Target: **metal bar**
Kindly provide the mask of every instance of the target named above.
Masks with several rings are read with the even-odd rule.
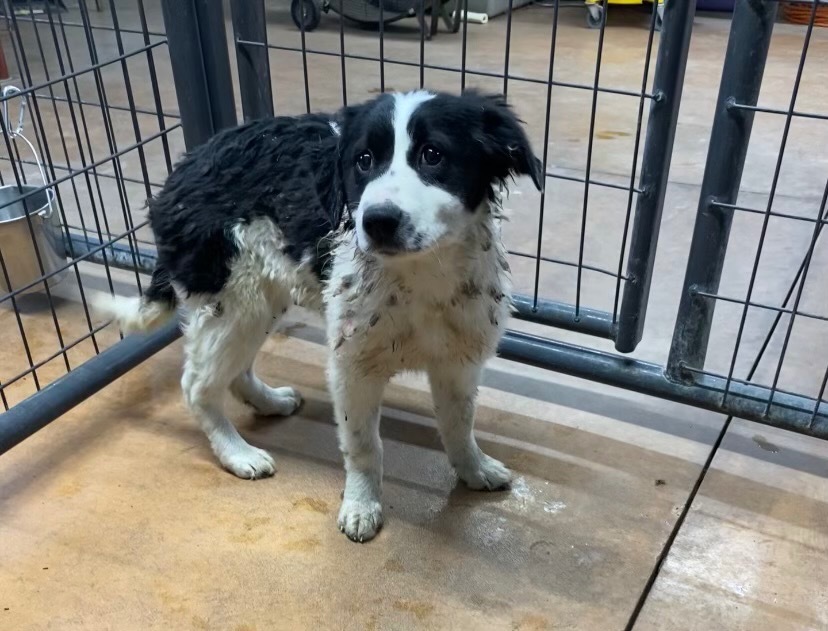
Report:
[[[505,75],[501,73],[479,69],[460,68],[449,66],[428,63],[423,65],[425,69],[499,79],[507,78],[511,81],[515,81],[547,86],[548,81],[544,79],[513,74]],[[270,49],[291,52],[309,53],[323,56],[340,57],[340,53],[321,49],[299,48],[291,46],[272,44],[265,44],[253,41],[239,40],[236,44],[247,46],[263,46]],[[419,62],[390,58],[377,57],[352,53],[348,53],[344,56],[349,59],[378,62],[409,67],[420,68]],[[625,89],[602,86],[597,88],[597,92],[640,98],[640,92]],[[596,89],[591,85],[555,80],[551,84],[557,87],[562,87],[592,92]],[[653,98],[653,94],[646,94],[647,99]],[[463,83],[466,78],[462,78]]]
[[[573,376],[726,414],[816,437],[828,438],[828,403],[804,396],[778,393],[768,414],[764,412],[770,391],[766,387],[733,382],[727,399],[723,402],[726,378],[702,374],[686,384],[668,380],[661,366],[631,358],[508,330],[501,343],[498,352],[500,357]]]
[[[16,162],[30,166],[38,166],[37,162],[33,160],[23,159],[17,161],[10,157],[0,155],[0,162]],[[61,164],[52,164],[51,167],[58,171],[81,174],[82,172],[73,167]],[[123,181],[143,185],[145,180],[129,177],[122,177]],[[112,179],[116,178],[114,174],[97,173],[97,177]],[[159,188],[164,185],[156,182],[150,182],[151,187]],[[81,220],[84,218],[81,214]]]
[[[268,49],[264,47],[247,47],[238,45],[238,40],[257,40],[267,44],[267,35],[264,2],[260,0],[233,0],[230,6],[235,39],[239,86],[244,120],[249,121],[274,115],[273,99]]]
[[[345,18],[342,11],[338,12],[339,22],[340,61],[341,86],[342,94],[342,103],[343,107],[347,107],[348,103],[347,98],[346,57],[345,48],[345,37],[344,22]],[[340,4],[340,8],[342,8],[343,4]]]
[[[695,0],[673,0],[665,4],[662,32],[653,82],[654,98],[651,105],[642,160],[639,187],[643,192],[638,198],[634,216],[627,269],[629,280],[625,284],[619,312],[616,348],[619,352],[632,352],[640,341],[643,333],[663,208],[680,105],[695,10]]]
[[[795,77],[787,114],[779,147],[762,225],[746,294],[745,302],[751,302],[769,225],[770,215],[775,198],[787,145],[788,138],[793,118],[791,113],[795,107],[806,61],[818,5],[814,3],[812,9],[809,23],[805,34],[804,41]],[[742,308],[741,315],[728,374],[728,384],[733,379],[744,333],[749,309],[746,303]],[[819,234],[817,223],[815,234]],[[727,396],[729,386],[726,390],[725,399]],[[806,277],[803,273],[803,284]],[[782,356],[784,358],[784,346]]]
[[[728,105],[732,108],[749,110],[754,112],[785,115],[788,115],[788,111],[781,109],[742,104],[743,103],[734,102]],[[796,118],[804,118],[820,120],[828,120],[828,114],[821,114],[794,110],[789,113]]]
[[[80,91],[77,78],[72,78],[71,83],[77,99],[72,99],[72,91],[68,80],[63,82],[64,90],[69,108],[70,117],[74,134],[77,141],[78,154],[83,168],[87,166],[86,154],[82,138],[86,140],[89,160],[95,160],[83,106],[79,103],[76,110],[74,103],[80,101]],[[57,12],[57,23],[59,27],[61,37],[59,38],[52,10],[46,10],[58,63],[61,74],[65,74],[67,66],[70,71],[75,71],[67,36],[61,13]],[[91,173],[87,170],[82,174],[85,182],[89,199],[89,208],[92,214],[93,223],[99,234],[101,234],[101,220],[94,194],[96,190],[103,206],[103,199],[97,169],[92,169]],[[114,291],[110,270],[105,266],[105,274],[110,291]],[[78,210],[82,228],[86,228],[85,213],[82,206]],[[65,50],[65,63],[61,52],[61,41]],[[82,126],[84,133],[82,137],[80,130]],[[103,221],[107,221],[104,214]],[[95,183],[94,188],[92,183],[93,179]]]
[[[120,61],[147,51],[162,45],[167,41],[158,41],[132,50],[123,55],[98,62],[79,70],[73,71],[69,73],[27,88],[22,88],[20,91],[8,96],[0,96],[0,104],[8,100],[28,95],[40,89],[63,82],[102,68]]]
[[[508,82],[510,62],[511,37],[512,33],[513,4],[513,0],[508,0],[506,33],[505,46],[504,69],[503,76],[503,94],[504,98],[508,98]]]
[[[702,368],[704,364],[716,302],[695,295],[691,290],[717,294],[721,278],[733,215],[731,209],[711,205],[711,201],[735,204],[740,186],[754,115],[753,111],[730,108],[728,104],[733,101],[755,104],[759,94],[777,9],[776,3],[757,0],[737,0],[734,12],[711,135],[698,209],[675,330],[666,370],[672,379],[686,378],[681,368],[685,365]]]
[[[0,208],[4,208],[17,201],[22,201],[47,189],[52,188],[67,181],[79,174],[86,173],[108,162],[113,161],[118,158],[135,149],[139,145],[134,143],[111,155],[91,163],[79,169],[75,169],[64,176],[54,179],[51,183],[38,187],[20,195],[10,202],[0,204]],[[145,145],[154,140],[177,129],[183,125],[177,124],[144,138],[140,144]]]
[[[176,91],[186,149],[191,149],[207,140],[214,134],[212,108],[201,48],[200,35],[195,4],[195,0],[162,0],[164,22],[167,27],[170,59]]]
[[[70,267],[75,266],[81,261],[100,251],[104,252],[111,244],[111,242],[103,242],[99,246],[90,249],[86,255],[81,255],[75,259],[61,265],[44,275],[40,278],[15,289],[5,294],[0,295],[0,303],[10,300],[14,303],[15,298],[30,289],[44,282]],[[136,231],[147,225],[150,221],[146,220],[133,228],[118,235],[112,241],[112,242],[126,238],[130,237]],[[129,271],[133,271],[138,268],[134,265],[129,267]],[[107,273],[109,270],[109,265],[104,262]],[[6,279],[7,286],[10,286],[7,277]],[[131,248],[127,249],[132,252]]]
[[[111,267],[131,271],[138,271],[150,275],[155,268],[157,257],[155,252],[143,249],[136,248],[134,254],[137,259],[137,266],[133,259],[133,251],[130,247],[117,242],[102,242],[95,238],[90,236],[68,231],[64,238],[64,245],[74,251],[74,262],[81,260],[88,262],[107,265]],[[139,229],[147,224],[139,224]]]
[[[37,362],[31,368],[23,370],[11,378],[6,380],[0,387],[1,388],[6,388],[23,379],[57,358],[62,354],[75,347],[84,341],[90,339],[94,340],[96,334],[108,326],[109,322],[89,328],[89,333],[84,334],[68,343],[57,351],[45,358]],[[100,351],[95,344],[95,355],[99,354]]]
[[[633,186],[631,189],[628,185],[617,184],[610,182],[592,179],[588,179],[584,177],[563,175],[563,174],[546,171],[544,177],[555,179],[586,184],[599,187],[608,188],[625,192],[631,192],[640,195],[643,191]]]
[[[585,180],[579,237],[578,266],[576,272],[576,298],[575,302],[576,312],[580,309],[582,282],[582,267],[584,259],[585,244],[587,228],[589,201],[589,184],[592,168],[592,161],[594,142],[594,137],[598,98],[599,94],[597,90],[599,85],[601,65],[606,27],[607,11],[608,5],[607,0],[601,0],[600,6],[602,7],[600,32],[599,30],[596,59],[594,72],[589,129],[587,139],[587,153],[585,167]]]
[[[156,111],[159,130],[165,130],[166,124],[155,65],[153,51],[148,50],[146,55],[148,70],[150,77],[150,84],[152,89]],[[138,8],[140,21],[144,35],[143,38],[145,45],[150,41],[148,32],[146,14],[143,0],[138,0]],[[168,139],[165,134],[161,139],[167,171],[168,175],[172,170],[172,161]]]
[[[515,308],[515,319],[551,326],[606,339],[614,339],[615,329],[611,313],[593,309],[582,307],[576,311],[576,307],[572,305],[545,300],[539,300],[536,305],[534,299],[530,296],[517,294],[512,296],[512,301]]]
[[[461,58],[461,67],[460,71],[461,79],[461,92],[465,91],[466,85],[466,74],[470,72],[467,67],[468,32],[468,0],[462,0],[462,19]],[[421,73],[424,72],[425,65],[424,60],[421,60]]]
[[[658,2],[653,5],[645,55],[644,66],[641,87],[641,97],[639,101],[636,123],[636,128],[631,167],[624,224],[620,241],[620,250],[618,259],[617,276],[613,304],[613,319],[617,320],[621,296],[622,283],[621,279],[627,252],[627,246],[629,231],[633,214],[632,208],[636,193],[634,192],[638,171],[638,162],[642,131],[645,101],[645,95],[649,80],[649,75],[656,22],[658,14]]]
[[[11,12],[11,21],[17,42],[20,62],[18,66],[28,84],[32,85],[33,82],[18,23],[14,12]],[[60,348],[64,348],[65,344],[62,330],[49,283],[44,281],[42,285],[47,299],[57,340]],[[27,211],[25,215],[31,241],[41,276],[45,275],[42,254],[36,238],[36,234],[30,213]],[[47,138],[38,103],[35,97],[30,95],[31,109],[34,120],[35,129],[39,131],[39,136],[45,144]],[[41,147],[41,155],[47,164],[51,163],[51,154],[47,143]],[[10,155],[11,150],[9,133],[4,124],[2,132],[7,150]],[[54,187],[56,202],[62,211],[63,203],[58,188]],[[67,372],[71,370],[68,354],[63,351],[64,364]],[[38,34],[37,42],[41,50],[40,39]],[[55,173],[52,168],[51,173],[53,181]],[[17,184],[18,188],[22,185],[18,178]]]
[[[235,127],[238,123],[236,113],[223,10],[223,3],[212,0],[195,0],[195,6],[199,32],[199,40],[210,102],[214,133],[226,128]]]
[[[384,50],[384,2],[379,2],[379,60],[380,82],[380,92],[385,93],[385,68],[384,59],[385,55]]]
[[[44,427],[177,339],[181,335],[177,321],[172,321],[152,334],[130,336],[75,368],[38,392],[0,415],[0,454],[4,453]]]
[[[51,85],[47,90],[52,97],[51,102],[57,130],[61,140],[61,145],[66,162],[70,165],[70,157],[66,141],[66,136],[56,102],[54,89]],[[91,333],[93,329],[91,317],[82,281],[79,270],[75,267],[74,272],[88,329]],[[43,43],[41,39],[39,29],[33,25],[33,29],[38,47],[42,67],[46,80],[50,79],[49,65],[44,54]],[[54,190],[60,212],[61,221],[65,233],[66,218],[65,209],[59,187]],[[76,181],[72,178],[71,187],[75,203],[78,209],[82,207]],[[49,155],[49,169],[53,178],[55,177],[56,169],[54,157]],[[99,352],[97,340],[93,333],[92,342],[95,353]],[[28,5],[32,17],[34,16],[31,0],[29,0]],[[83,214],[79,212],[79,217],[83,225],[84,219]],[[70,258],[74,258],[73,250],[68,249]],[[36,93],[32,97],[35,103],[38,99]],[[46,10],[48,16],[50,10],[47,3]],[[48,148],[48,142],[44,139],[44,143]]]
[[[763,210],[732,204],[728,204],[714,200],[710,200],[711,207],[716,207],[727,208],[733,210],[755,214],[764,215],[767,213],[770,217],[789,219],[811,223],[815,223],[828,224],[828,219],[822,218],[814,218],[806,216],[794,215],[788,213],[771,211],[768,214],[767,209]]]
[[[117,30],[112,26],[91,24],[90,27],[94,30],[108,31],[111,32]],[[144,31],[127,28],[120,28],[119,31],[124,33],[140,35],[144,34]],[[74,22],[63,21],[63,26],[82,28],[87,28],[85,24]],[[151,31],[146,31],[147,35],[163,38],[167,36],[163,33]],[[35,19],[30,21],[35,24],[49,24],[48,20]]]
[[[306,31],[304,12],[304,6],[302,9],[302,18],[300,21],[300,36],[303,72],[303,82],[305,98],[306,113],[311,113],[311,107],[308,61],[307,56]],[[268,44],[260,44],[269,48],[276,48],[275,46]],[[342,0],[340,0],[340,11],[342,7]],[[335,53],[330,53],[334,56],[338,55]]]
[[[548,76],[546,84],[546,93],[544,127],[544,136],[542,154],[542,170],[546,175],[549,153],[549,142],[551,123],[550,119],[553,81],[555,64],[559,10],[559,0],[554,0],[554,9],[553,22],[551,30],[550,48],[548,62]],[[536,250],[535,256],[536,260],[533,283],[533,306],[537,306],[540,278],[540,264],[542,256],[545,208],[547,186],[545,176],[540,192]]]
[[[425,0],[419,0],[417,4],[417,16],[420,28],[419,53],[419,88],[423,90],[425,83],[425,43],[426,35],[425,12]]]
[[[511,249],[506,251],[511,255],[532,260],[571,267],[577,268],[579,263],[556,258],[550,257],[544,255],[539,258],[534,254]],[[581,269],[605,275],[613,278],[617,277],[615,271],[605,269],[595,266],[587,264],[582,264]],[[626,277],[622,275],[621,279],[626,281]]]
[[[105,107],[108,103],[107,88],[101,70],[94,70],[93,75],[99,101],[101,105],[100,110],[108,148],[112,155],[118,152],[118,140],[110,111]],[[123,170],[120,158],[116,158],[111,162],[117,179],[115,181],[124,222],[127,228],[131,228],[134,222],[131,205],[123,179]],[[90,61],[94,63],[98,61],[98,52],[93,30],[87,29],[85,33]],[[85,0],[81,0],[79,4],[82,21],[86,24],[91,24],[91,20]],[[138,288],[142,292],[141,279],[136,272],[135,281]],[[106,205],[101,201],[101,209],[105,217],[107,216]],[[130,85],[125,85],[128,95],[132,95]],[[113,14],[113,26],[117,29],[117,20]],[[122,61],[122,67],[126,76],[126,62]],[[139,154],[143,156],[143,147],[138,147]],[[132,237],[130,233],[128,239],[133,246]],[[148,195],[151,195],[151,190],[147,187]],[[134,112],[132,116],[137,121]],[[123,51],[119,47],[119,53]],[[131,104],[135,101],[130,99]],[[145,161],[141,164],[145,166]],[[146,178],[146,169],[144,173]]]
[[[718,295],[692,289],[690,290],[694,295],[750,307],[773,311],[782,314],[794,314],[801,317],[824,321],[828,321],[828,316],[802,311],[795,309],[786,308],[753,301],[747,301],[723,295]],[[794,285],[798,284],[798,280],[802,273],[806,263],[810,260],[811,252],[809,250],[796,278]]]
[[[143,106],[138,106],[134,108],[130,108],[126,106],[108,103],[104,106],[110,110],[122,111],[127,113],[134,112],[138,114],[167,117],[168,118],[179,119],[178,114],[164,112],[160,112],[156,110],[151,110]],[[38,99],[45,100],[49,100],[64,103],[78,103],[88,106],[101,107],[100,103],[95,101],[85,100],[68,99],[64,97],[42,93],[36,93],[35,95]],[[150,54],[151,50],[146,52]]]

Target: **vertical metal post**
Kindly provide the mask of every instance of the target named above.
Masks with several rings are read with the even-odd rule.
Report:
[[[683,379],[682,366],[689,366],[702,369],[704,365],[716,300],[700,296],[696,292],[716,294],[720,283],[734,210],[719,205],[736,203],[755,112],[734,105],[756,106],[777,11],[777,2],[766,0],[737,0],[734,12],[722,76],[686,274],[667,369],[668,376],[676,380]]]
[[[232,20],[234,31],[240,91],[244,120],[249,121],[274,115],[273,97],[272,93],[269,58],[264,4],[264,0],[232,0],[231,5]],[[238,41],[261,42],[261,46],[241,45]]]
[[[619,312],[615,347],[620,352],[632,352],[642,338],[655,258],[665,194],[667,184],[696,5],[695,0],[665,0],[663,24],[653,85],[653,99],[651,104],[642,161],[639,187],[642,191],[638,198],[635,211],[623,297]]]
[[[189,150],[204,142],[219,130],[236,124],[235,110],[222,13],[222,3],[203,0],[162,0],[162,7],[185,144]]]
[[[234,127],[238,124],[231,73],[223,9],[224,3],[216,0],[195,0],[204,67],[211,107],[214,133],[226,128]]]

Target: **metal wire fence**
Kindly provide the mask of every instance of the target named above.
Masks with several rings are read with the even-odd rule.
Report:
[[[381,21],[374,36],[355,36],[339,4],[330,4],[335,14],[327,28],[308,35],[301,21],[295,34],[278,33],[279,43],[268,40],[269,4],[260,2],[232,3],[241,95],[246,119],[294,110],[298,104],[308,113],[321,101],[326,108],[347,105],[350,95],[383,92],[388,89],[425,87],[458,91],[473,85],[511,95],[541,151],[548,184],[544,192],[517,191],[522,197],[516,223],[507,227],[507,241],[520,291],[515,301],[521,318],[615,340],[622,351],[632,351],[641,335],[636,315],[646,301],[659,217],[661,211],[690,32],[690,4],[680,7],[670,48],[674,56],[665,56],[660,77],[652,75],[659,12],[657,4],[639,19],[641,31],[628,64],[640,68],[640,79],[631,83],[629,72],[622,79],[602,80],[607,11],[602,12],[598,31],[572,31],[570,21],[560,28],[562,12],[584,12],[584,5],[552,1],[540,25],[516,19],[510,2],[501,26],[485,40],[485,53],[479,40],[470,41],[468,20],[463,20],[457,39],[428,41],[431,33],[424,20],[403,32],[399,27],[389,36]],[[574,159],[549,153],[558,141],[552,127],[570,115],[583,127]],[[595,159],[597,138],[609,135],[629,139],[627,155],[619,155],[609,170]],[[337,61],[339,93],[334,101],[333,74],[326,74],[324,84],[318,87],[312,79],[314,67],[328,59]],[[575,47],[592,59],[587,77],[567,71],[566,54]],[[515,34],[523,31],[543,47],[527,60],[527,49],[516,43]],[[554,242],[554,225],[565,207],[568,239]],[[625,130],[603,131],[597,126],[608,119],[623,120]],[[653,131],[649,155],[643,155],[643,135],[648,127]],[[522,97],[544,108],[540,115],[519,104]],[[613,222],[613,235],[601,234],[595,229],[603,221]],[[298,86],[288,70],[298,60],[302,68]],[[543,72],[523,72],[522,68],[537,70],[539,57],[546,63]],[[278,103],[288,91],[286,107],[274,107],[273,93]],[[422,0],[415,6],[421,14],[425,6]],[[553,112],[553,102],[567,113]]]
[[[136,292],[141,290],[141,250],[151,241],[143,208],[147,198],[163,182],[181,148],[180,124],[174,107],[168,107],[172,93],[161,84],[170,73],[165,35],[142,0],[135,1],[126,11],[110,1],[104,12],[82,1],[66,10],[51,2],[3,2],[3,49],[9,76],[3,78],[3,153],[0,157],[0,184],[5,192],[0,214],[5,221],[0,225],[0,314],[2,336],[0,398],[5,411],[119,340],[120,336],[95,319],[88,306],[89,294],[98,291]],[[46,199],[48,209],[38,212]]]
[[[691,46],[695,7],[691,0],[673,0],[625,14],[603,2],[593,31],[583,27],[584,5],[555,0],[525,9],[509,0],[504,14],[481,31],[466,18],[470,0],[457,1],[463,11],[458,33],[435,32],[430,1],[412,0],[408,20],[384,24],[385,2],[375,4],[380,16],[374,29],[355,29],[345,1],[294,0],[300,11],[270,0],[232,0],[226,17],[220,3],[198,0],[109,0],[99,13],[82,1],[62,13],[46,3],[37,14],[30,3],[6,3],[6,24],[22,92],[2,97],[2,104],[29,100],[35,141],[56,200],[66,260],[0,298],[22,350],[8,352],[20,366],[0,373],[6,420],[40,426],[107,381],[96,377],[72,396],[52,395],[50,408],[32,412],[25,397],[115,342],[101,367],[121,372],[175,337],[174,329],[136,343],[95,322],[86,305],[89,291],[138,292],[155,256],[142,208],[183,149],[236,122],[237,108],[245,119],[335,109],[385,91],[424,87],[455,92],[470,87],[506,94],[526,124],[547,176],[543,193],[517,183],[510,187],[504,233],[516,287],[517,320],[500,347],[502,356],[602,382],[812,434],[828,436],[828,292],[820,279],[828,260],[820,237],[827,214],[828,77],[815,61],[828,52],[828,38],[814,26],[815,2],[809,27],[778,26],[787,48],[774,54],[776,2],[738,0],[728,37],[720,90],[683,90],[688,59],[705,53]],[[1,157],[3,182],[25,187],[38,167],[24,153],[8,123],[4,127],[7,156]],[[29,289],[37,289],[49,323],[28,314]],[[317,26],[296,17],[328,9]],[[688,141],[688,134],[708,135],[713,120],[709,146]],[[52,286],[46,281],[63,271],[74,281]],[[801,44],[796,60],[788,58],[792,39]]]

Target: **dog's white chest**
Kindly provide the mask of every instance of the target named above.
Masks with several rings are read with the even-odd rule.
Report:
[[[326,291],[329,344],[337,355],[346,355],[355,368],[366,374],[389,375],[405,370],[421,370],[435,364],[448,362],[481,363],[494,353],[508,314],[507,288],[496,254],[493,250],[491,257],[484,257],[472,267],[453,266],[453,261],[425,260],[416,266],[385,269],[368,266],[351,252],[337,257],[334,274]]]

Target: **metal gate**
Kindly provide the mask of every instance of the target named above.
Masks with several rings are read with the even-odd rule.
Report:
[[[469,21],[463,18],[458,34],[432,34],[424,19],[432,4],[419,0],[408,32],[379,24],[376,34],[354,36],[337,0],[323,5],[332,10],[324,33],[307,33],[302,19],[294,36],[269,42],[268,22],[274,9],[266,0],[232,0],[228,26],[220,3],[209,0],[161,0],[166,33],[147,24],[158,7],[140,0],[109,1],[99,14],[82,0],[65,15],[45,2],[36,14],[32,2],[5,3],[5,14],[23,91],[1,97],[4,104],[29,98],[36,143],[48,168],[48,182],[37,189],[55,191],[66,264],[79,288],[81,332],[71,341],[63,333],[63,316],[47,281],[51,274],[41,263],[37,280],[0,295],[0,306],[10,302],[27,360],[20,374],[0,374],[0,390],[5,411],[0,417],[0,452],[8,449],[167,344],[179,334],[173,326],[151,335],[126,338],[103,350],[100,337],[115,334],[89,316],[84,292],[92,264],[101,264],[108,290],[116,287],[110,276],[120,268],[132,274],[118,292],[140,291],[143,274],[154,266],[153,245],[137,209],[162,181],[179,152],[236,123],[235,87],[244,119],[314,110],[331,110],[370,93],[420,87],[460,90],[473,83],[506,93],[525,117],[520,98],[527,89],[544,91],[539,125],[530,123],[548,180],[533,213],[523,206],[504,230],[525,236],[508,243],[518,285],[517,321],[500,346],[502,357],[814,435],[828,436],[826,355],[813,356],[820,377],[806,387],[787,387],[784,377],[804,321],[809,334],[827,337],[828,308],[809,305],[809,291],[820,275],[812,268],[826,214],[827,184],[820,202],[803,212],[776,209],[774,203],[792,120],[828,121],[828,112],[799,111],[797,101],[819,1],[814,2],[810,25],[796,32],[803,44],[788,108],[759,106],[759,93],[776,15],[775,1],[737,0],[722,77],[690,251],[679,264],[687,268],[670,350],[656,363],[634,356],[645,327],[695,11],[693,0],[666,0],[662,17],[653,5],[641,39],[639,84],[615,85],[606,69],[607,5],[596,31],[584,31],[595,43],[592,76],[570,77],[561,50],[571,23],[560,16],[585,8],[551,0],[542,74],[522,70],[538,65],[535,58],[516,57],[515,38],[525,25],[509,0],[502,30],[502,57],[470,52]],[[758,112],[785,121],[769,193],[761,206],[740,203],[739,192],[753,121]],[[766,238],[781,222],[808,226],[811,238],[795,250],[794,276],[779,296],[758,296]],[[608,103],[630,116],[628,169],[624,173],[600,174],[595,146],[601,109]],[[555,105],[574,93],[590,116],[584,121],[585,153],[577,168],[557,162],[548,149],[555,140]],[[731,225],[742,214],[759,221],[754,257],[739,276],[747,283],[740,294],[720,291]],[[40,360],[30,353],[22,293],[41,286],[52,316],[57,351]],[[727,356],[720,371],[707,358],[717,303],[737,309],[728,323],[736,325],[728,345],[716,344],[717,359]],[[3,132],[13,185],[27,185],[16,138],[5,115]],[[131,81],[133,59],[145,59],[153,104],[137,103]],[[549,250],[550,223],[558,220],[573,232],[571,254]],[[593,219],[602,207],[613,211],[614,230],[595,246]],[[85,115],[100,116],[107,155],[94,155]],[[121,69],[124,103],[113,104],[105,69]],[[71,58],[67,33],[74,27],[85,39],[83,62]],[[36,393],[12,402],[6,393],[30,375]],[[39,373],[54,359],[62,359],[66,372],[47,385]],[[173,115],[159,68],[173,80],[179,111]],[[91,359],[71,363],[69,350],[89,340]],[[591,261],[603,243],[613,243],[612,264]],[[564,191],[577,191],[576,215],[559,203]],[[595,339],[555,340],[546,326]],[[760,336],[750,318],[758,312],[765,315]],[[99,31],[108,34],[108,54],[102,57]],[[65,136],[75,137],[78,149],[66,147]],[[86,93],[78,81],[85,76],[92,82]],[[440,55],[448,50],[457,61],[449,64]],[[547,289],[563,273],[568,281]],[[30,236],[37,229],[26,213]],[[39,55],[37,73],[29,58]],[[763,360],[774,368],[758,370]]]

